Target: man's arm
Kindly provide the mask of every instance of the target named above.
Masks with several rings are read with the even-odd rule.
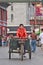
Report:
[[[26,29],[24,29],[25,33],[25,37],[27,38],[27,33]]]
[[[19,36],[19,30],[18,28],[16,35],[18,38]]]

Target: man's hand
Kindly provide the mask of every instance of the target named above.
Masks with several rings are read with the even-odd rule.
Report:
[[[14,36],[14,38],[20,38],[18,36]]]

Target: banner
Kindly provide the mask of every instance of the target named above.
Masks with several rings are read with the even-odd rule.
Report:
[[[35,15],[36,13],[36,16],[43,16],[43,7],[41,6],[37,6],[34,8],[36,8],[35,12],[36,11]]]

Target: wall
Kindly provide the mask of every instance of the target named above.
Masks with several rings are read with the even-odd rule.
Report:
[[[27,22],[26,17],[26,12],[27,8],[25,7],[27,7],[27,3],[15,3],[11,4],[13,5],[13,11],[11,11],[11,7],[10,5],[7,9],[7,14],[8,16],[7,21],[7,25],[10,26],[19,25],[21,23],[25,25],[26,25],[26,20]],[[14,17],[13,21],[11,23],[11,13],[13,13]]]

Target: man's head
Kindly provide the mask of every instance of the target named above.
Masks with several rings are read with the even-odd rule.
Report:
[[[13,38],[13,34],[10,34],[10,37]]]
[[[35,30],[33,30],[33,33],[35,33]]]
[[[21,24],[20,23],[19,28],[23,28],[24,26],[25,25]]]
[[[43,33],[43,28],[41,30]]]

